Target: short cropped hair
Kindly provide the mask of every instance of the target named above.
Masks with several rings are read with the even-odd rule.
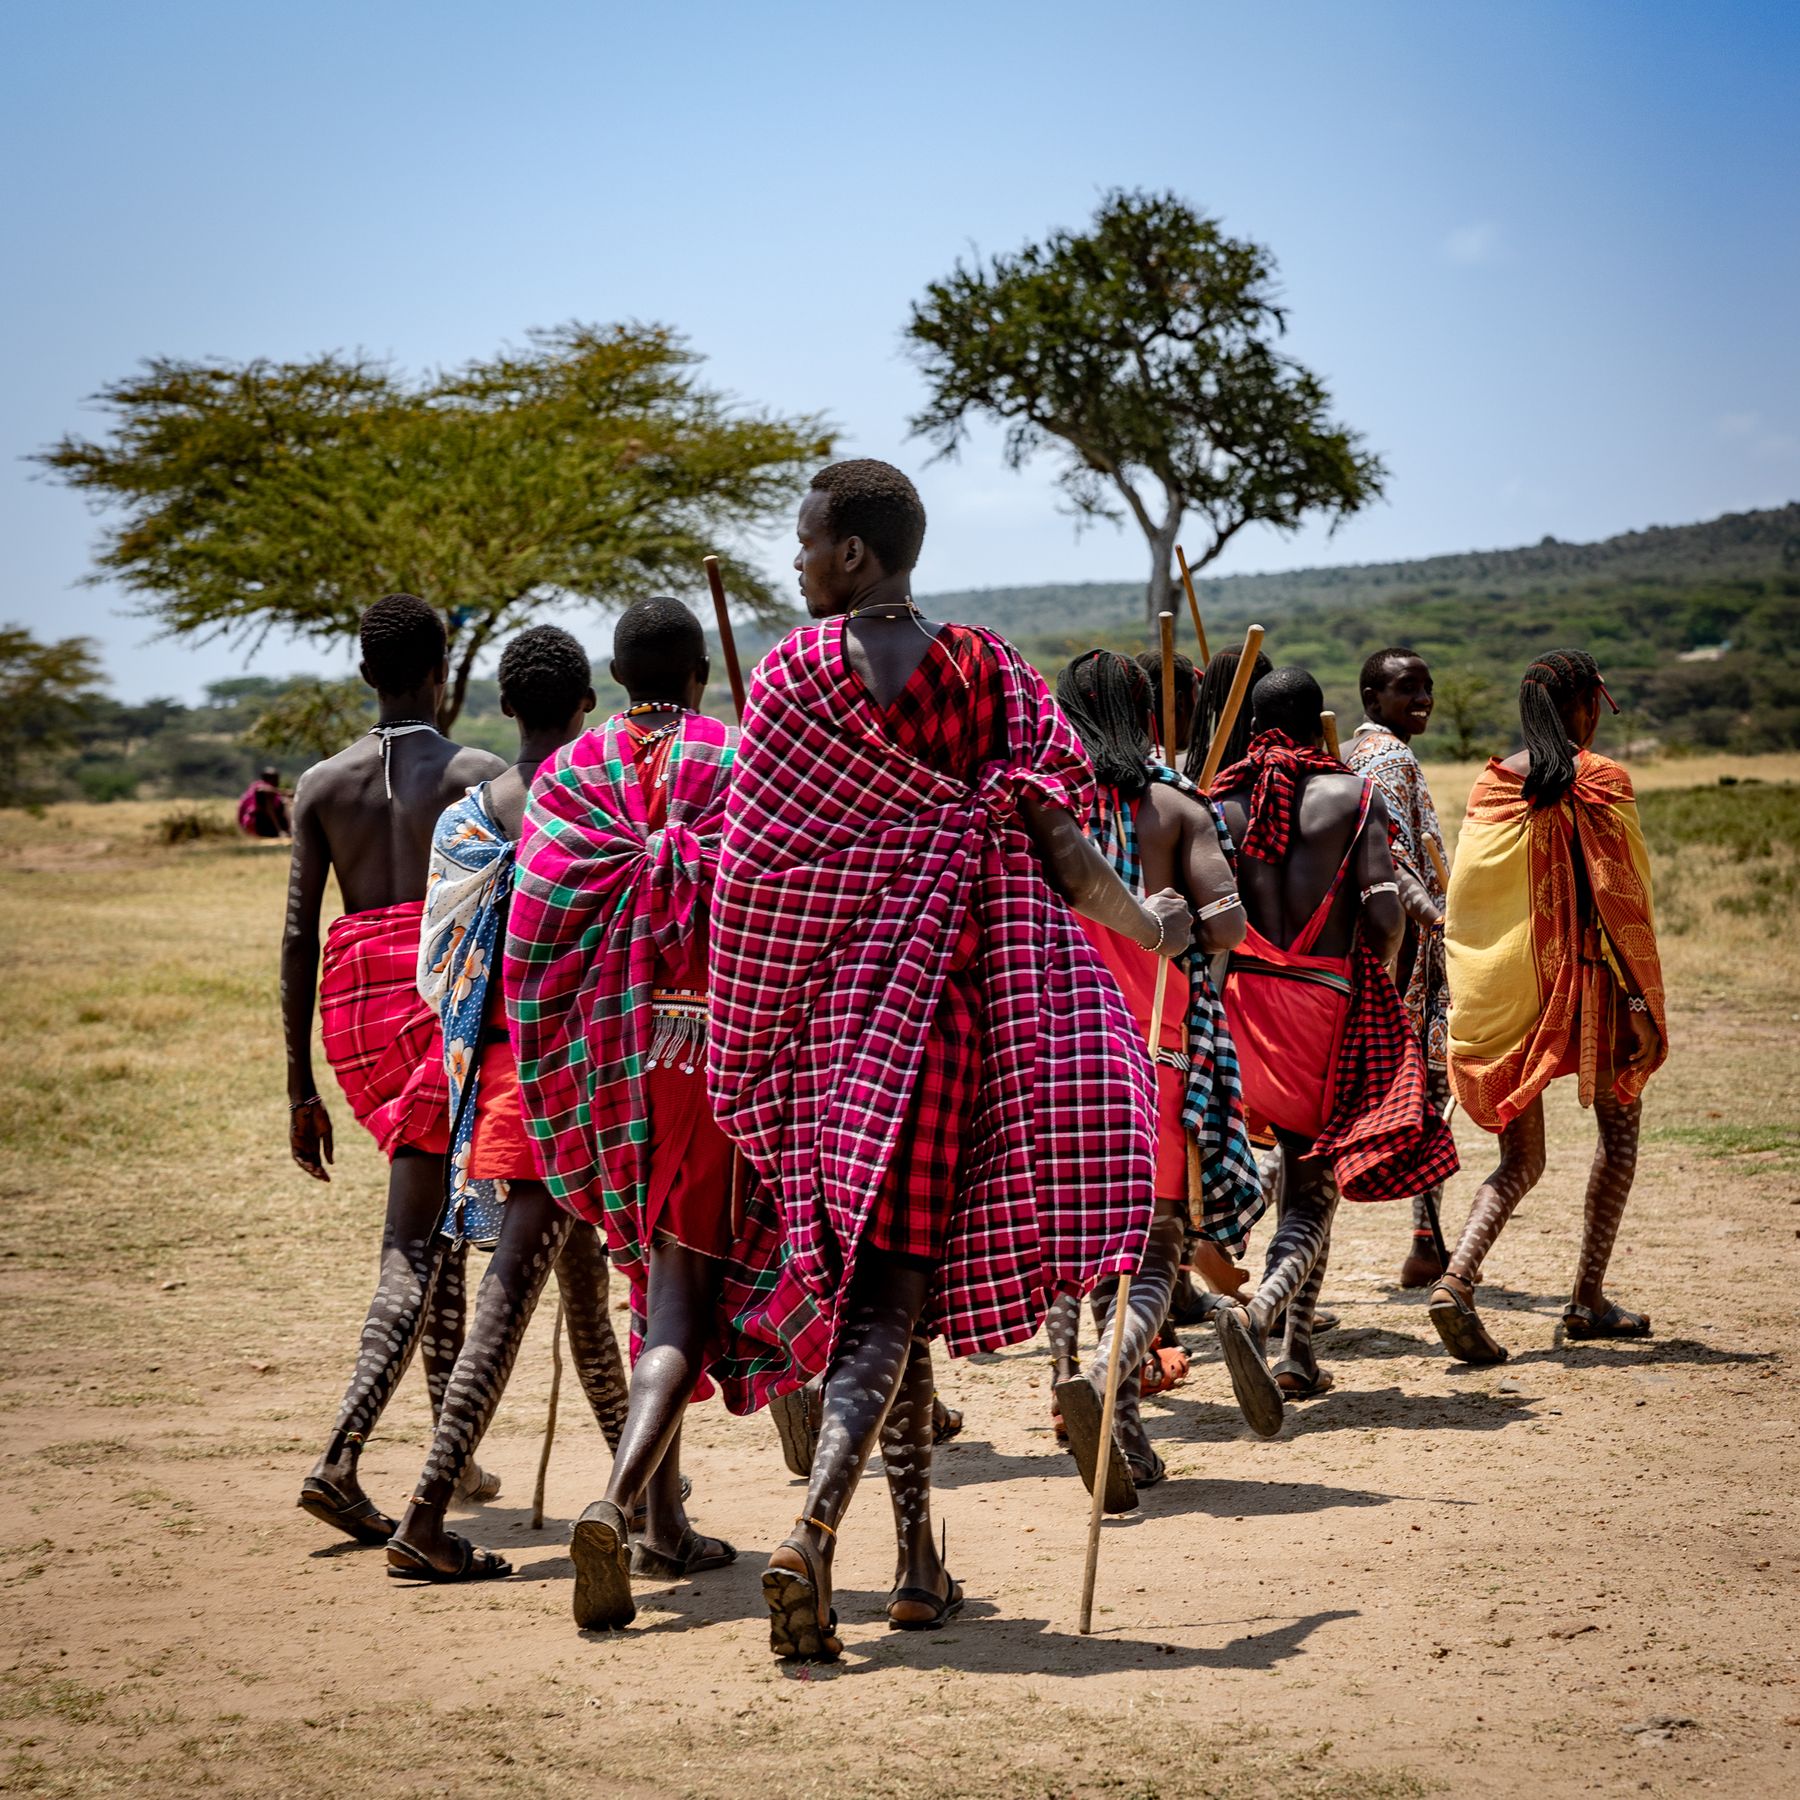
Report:
[[[1365,659],[1359,678],[1359,695],[1371,689],[1380,690],[1385,686],[1388,679],[1387,669],[1389,664],[1401,660],[1422,660],[1416,651],[1407,647],[1391,646],[1375,651]]]
[[[926,529],[926,513],[914,484],[901,470],[883,461],[865,458],[848,460],[827,466],[814,476],[810,488],[827,496],[826,529],[834,543],[851,536],[859,537],[873,553],[887,575],[910,571],[917,565]]]
[[[1301,744],[1317,742],[1324,697],[1319,684],[1309,671],[1299,665],[1288,665],[1274,670],[1256,683],[1252,693],[1253,731],[1281,730]]]
[[[633,604],[620,617],[613,636],[613,671],[635,702],[649,700],[680,700],[690,677],[699,672],[708,659],[704,632],[696,615],[679,600],[669,596],[657,596]]]
[[[591,686],[590,662],[581,644],[566,630],[547,624],[524,629],[507,644],[499,662],[498,683],[502,699],[510,705],[514,717],[529,729],[550,729],[564,725],[573,717]]]
[[[375,602],[363,613],[360,624],[360,653],[370,682],[379,693],[400,694],[413,691],[437,671],[447,655],[448,639],[444,622],[438,611],[416,595],[395,592]]]

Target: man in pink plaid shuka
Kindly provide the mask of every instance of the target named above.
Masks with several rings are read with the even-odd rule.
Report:
[[[1115,984],[1046,875],[1046,859],[1075,902],[1161,944],[1167,915],[1186,944],[1186,908],[1140,906],[1079,833],[1092,779],[1079,743],[1038,674],[994,634],[920,622],[908,586],[925,519],[910,481],[888,465],[860,460],[821,471],[800,512],[802,588],[818,624],[795,632],[764,659],[753,682],[727,810],[714,902],[709,1086],[720,1123],[779,1204],[787,1247],[775,1308],[798,1290],[827,1329],[824,1413],[804,1514],[763,1577],[775,1653],[833,1660],[841,1648],[829,1604],[830,1539],[878,1433],[895,1504],[899,1548],[888,1622],[905,1630],[942,1624],[963,1602],[930,1537],[931,1335],[960,1355],[1028,1339],[1054,1296],[1138,1268],[1153,1206],[1154,1085],[1149,1063]]]

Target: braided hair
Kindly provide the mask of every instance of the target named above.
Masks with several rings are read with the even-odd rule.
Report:
[[[1148,728],[1152,701],[1148,676],[1135,661],[1111,650],[1094,649],[1073,660],[1057,677],[1056,699],[1076,731],[1094,767],[1097,781],[1129,798],[1141,795],[1150,784],[1145,762],[1154,754]]]
[[[1184,771],[1194,781],[1202,774],[1212,737],[1221,717],[1242,654],[1239,648],[1224,648],[1212,655],[1203,673]],[[1247,752],[1251,733],[1251,707],[1247,704],[1241,707],[1219,765],[1226,768],[1241,760]],[[1274,667],[1268,656],[1259,650],[1253,668],[1251,688]]]
[[[1566,723],[1571,710],[1602,686],[1596,659],[1582,650],[1551,651],[1533,662],[1522,677],[1519,700],[1521,725],[1530,764],[1523,783],[1523,796],[1535,810],[1556,806],[1575,781],[1575,754]]]

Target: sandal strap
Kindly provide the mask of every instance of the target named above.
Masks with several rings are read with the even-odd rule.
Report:
[[[815,1517],[807,1515],[798,1515],[795,1520],[796,1526],[810,1526],[825,1533],[829,1537],[834,1539],[837,1535],[836,1528]]]

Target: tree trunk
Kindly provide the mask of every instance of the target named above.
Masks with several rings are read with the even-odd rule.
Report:
[[[452,678],[440,706],[437,724],[440,731],[447,734],[462,711],[475,660],[493,634],[494,620],[486,617],[472,626],[466,639],[451,645]]]
[[[1166,517],[1149,536],[1151,555],[1151,570],[1146,592],[1146,621],[1151,649],[1158,647],[1157,617],[1160,612],[1174,607],[1176,587],[1172,572],[1173,556],[1181,521],[1181,508],[1172,507]]]

